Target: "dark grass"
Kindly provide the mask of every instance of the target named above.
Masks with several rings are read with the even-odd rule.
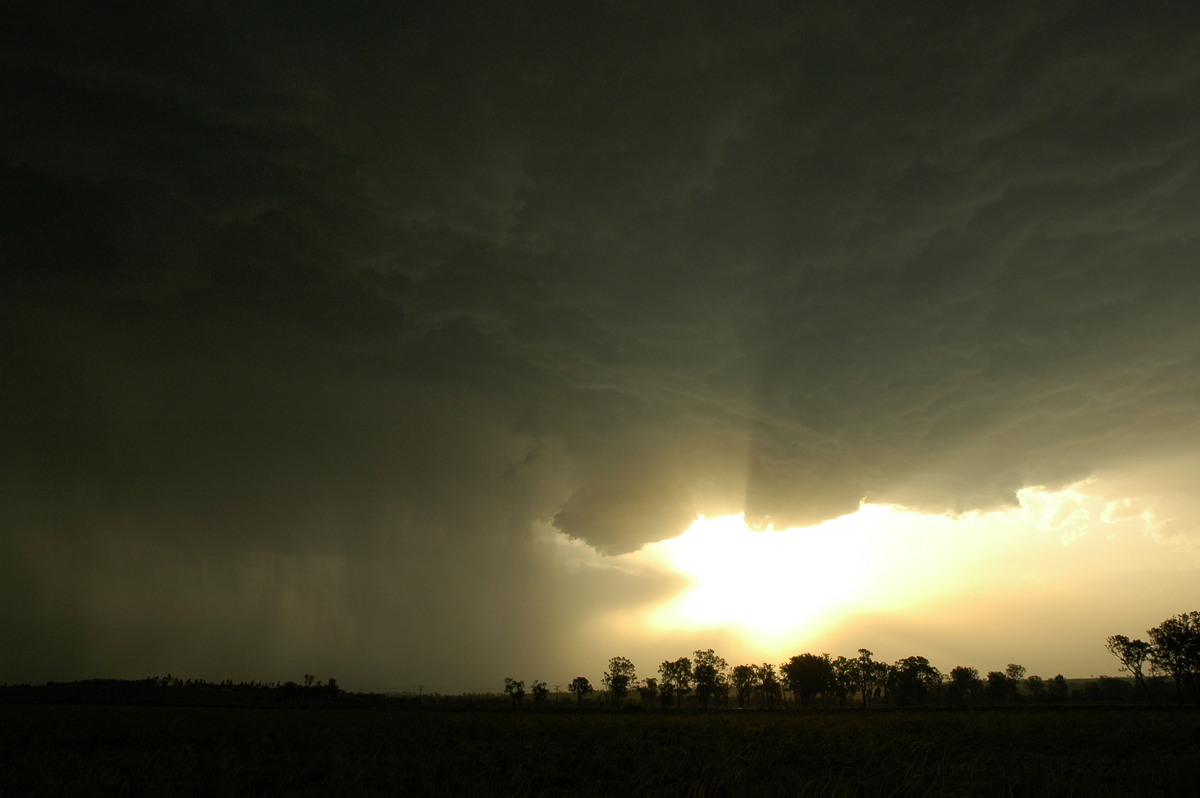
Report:
[[[718,796],[1002,796],[1187,795],[1200,789],[1200,713],[1165,709],[1054,711],[618,713],[447,711],[408,709],[274,708],[41,705],[0,705],[0,795],[345,795],[584,796],[609,795]]]

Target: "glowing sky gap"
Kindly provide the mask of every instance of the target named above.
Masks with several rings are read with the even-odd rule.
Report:
[[[1128,609],[1101,601],[1087,608],[1073,608],[1064,599],[1109,588],[1116,597],[1126,592],[1107,582],[1118,569],[1146,574],[1176,571],[1173,582],[1184,576],[1177,554],[1155,543],[1143,518],[1116,518],[1110,512],[1112,504],[1086,492],[1093,483],[1085,482],[1061,491],[1022,490],[1018,507],[1003,511],[952,516],[930,516],[890,506],[863,504],[857,512],[808,528],[754,530],[747,527],[741,515],[699,519],[683,534],[611,560],[632,569],[661,569],[685,578],[678,591],[662,600],[619,615],[613,626],[642,627],[645,641],[673,637],[701,642],[717,636],[729,641],[744,658],[783,657],[809,649],[829,650],[831,641],[841,641],[850,654],[854,639],[898,657],[918,654],[942,659],[946,669],[984,655],[999,660],[1006,645],[1013,656],[1052,669],[1054,636],[1044,632],[1032,634],[1023,624],[1043,624],[1086,646],[1062,661],[1091,662],[1097,642],[1079,634],[1085,628],[1099,629],[1095,615],[1128,613]],[[891,636],[881,646],[871,629],[881,618],[915,617],[913,641]],[[996,608],[1041,606],[1051,617],[1027,616],[1012,626]],[[983,625],[996,640],[991,647],[967,642]]]

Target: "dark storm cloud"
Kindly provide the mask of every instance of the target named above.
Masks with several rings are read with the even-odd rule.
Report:
[[[739,512],[784,526],[850,513],[864,497],[942,513],[1005,505],[1023,485],[1056,485],[1193,450],[1197,441],[1197,229],[1200,73],[1194,11],[1181,3],[1131,9],[1072,2],[976,11],[959,4],[874,5],[719,11],[612,4],[591,11],[370,4],[345,7],[19,10],[3,36],[4,322],[5,611],[24,650],[53,647],[38,626],[73,624],[91,631],[68,635],[86,662],[89,635],[117,634],[83,608],[107,601],[161,601],[190,617],[209,595],[226,596],[198,638],[217,640],[226,621],[248,642],[286,626],[270,644],[301,657],[334,627],[372,675],[405,645],[424,663],[467,638],[549,647],[528,627],[566,622],[563,587],[529,588],[544,577],[530,530],[539,519],[612,554],[678,533],[699,513]],[[255,584],[273,585],[261,628],[240,615],[266,600]],[[18,594],[40,597],[18,613]],[[129,623],[167,628],[159,616]]]

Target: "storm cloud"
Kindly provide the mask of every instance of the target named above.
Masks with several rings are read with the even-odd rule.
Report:
[[[363,683],[389,679],[397,661],[432,663],[460,682],[479,672],[469,657],[508,663],[522,647],[557,663],[555,634],[602,600],[553,576],[546,526],[611,556],[679,534],[700,514],[737,513],[777,527],[812,524],[854,511],[864,499],[939,514],[1012,506],[1021,487],[1061,488],[1095,475],[1112,475],[1114,510],[1170,501],[1135,475],[1193,460],[1200,438],[1200,228],[1200,20],[1187,4],[1012,3],[985,10],[934,2],[700,8],[612,3],[585,10],[492,5],[232,6],[16,10],[3,36],[1,388],[3,678],[27,678],[140,664],[268,672],[313,659]],[[636,602],[667,588],[631,576],[621,601]]]

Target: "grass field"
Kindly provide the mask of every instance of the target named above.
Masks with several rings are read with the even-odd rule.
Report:
[[[601,713],[395,709],[0,705],[0,795],[436,795],[561,796],[576,795],[759,796],[1092,795],[1151,796],[1195,794],[1200,784],[1200,712],[1162,708],[961,711]]]

